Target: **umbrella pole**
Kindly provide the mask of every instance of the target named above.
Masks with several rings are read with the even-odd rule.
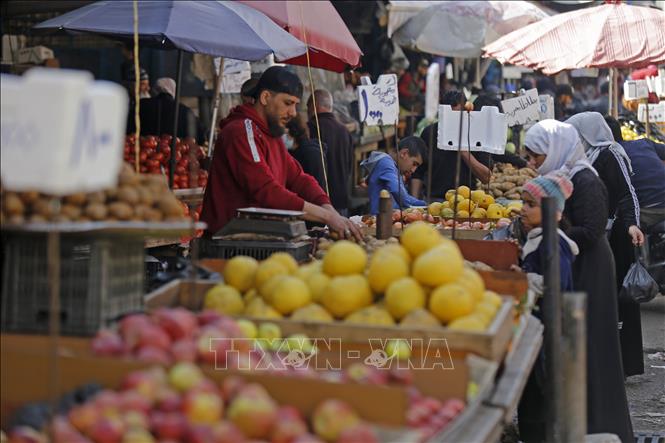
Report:
[[[171,143],[171,155],[169,165],[169,187],[173,189],[174,181],[174,173],[176,165],[176,159],[177,133],[179,116],[180,94],[181,94],[182,68],[183,51],[179,49],[178,52],[175,99],[175,107],[174,114],[173,131]]]
[[[209,137],[208,142],[208,157],[212,158],[214,147],[215,138],[216,132],[216,122],[217,118],[218,110],[220,106],[221,98],[221,83],[223,79],[224,65],[224,59],[223,56],[220,60],[220,65],[214,92],[214,101],[212,113],[211,125]]]

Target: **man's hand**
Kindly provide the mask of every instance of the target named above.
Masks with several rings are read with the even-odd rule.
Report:
[[[330,216],[326,223],[330,229],[338,233],[341,238],[350,239],[354,236],[359,242],[363,241],[363,237],[358,228],[351,220],[340,215],[335,211],[330,211]]]
[[[628,230],[628,233],[632,239],[632,242],[634,246],[639,246],[643,245],[644,241],[645,240],[644,235],[640,229],[635,225],[631,225]]]

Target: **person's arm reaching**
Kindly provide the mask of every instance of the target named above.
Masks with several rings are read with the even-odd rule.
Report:
[[[308,202],[305,202],[303,208],[303,212],[305,212],[305,220],[323,223],[327,225],[332,230],[338,233],[340,237],[350,239],[353,235],[357,240],[362,241],[362,235],[356,225],[347,218],[341,216],[332,206],[327,204],[322,206],[318,206]]]
[[[421,194],[423,187],[423,180],[416,178],[412,176],[411,178],[410,185],[410,194],[415,198],[419,198]]]
[[[491,172],[488,167],[479,161],[472,155],[470,155],[468,151],[464,151],[462,150],[460,154],[462,158],[469,168],[474,176],[478,178],[481,182],[487,184],[490,180]]]

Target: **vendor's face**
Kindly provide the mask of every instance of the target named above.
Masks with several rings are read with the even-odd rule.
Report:
[[[277,93],[267,90],[263,90],[259,97],[260,103],[264,108],[270,132],[275,137],[281,136],[285,131],[287,123],[297,115],[297,105],[301,102],[298,97],[285,93]]]
[[[526,148],[526,152],[525,156],[529,167],[536,170],[543,164],[547,156],[544,154],[538,154]]]
[[[529,230],[540,226],[542,221],[541,216],[542,216],[540,204],[527,192],[523,192],[522,195],[523,204],[520,215],[521,220],[525,227]]]
[[[397,159],[398,167],[401,173],[407,175],[411,174],[422,164],[423,160],[421,155],[411,156],[409,153],[408,149],[403,149],[399,151]]]

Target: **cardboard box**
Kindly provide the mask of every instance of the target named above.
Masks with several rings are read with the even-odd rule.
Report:
[[[17,58],[17,63],[22,64],[34,64],[38,65],[43,63],[46,60],[54,58],[54,54],[52,50],[44,46],[36,46],[32,47],[24,48],[18,51]]]
[[[505,299],[488,329],[483,332],[451,330],[444,327],[414,328],[349,324],[341,322],[310,322],[285,319],[272,319],[268,320],[245,317],[259,324],[268,321],[278,324],[285,336],[301,332],[312,338],[331,338],[338,339],[346,346],[353,344],[352,350],[359,348],[364,349],[371,346],[370,340],[384,340],[401,338],[421,341],[430,344],[428,352],[435,352],[438,347],[445,344],[445,351],[455,358],[471,353],[493,361],[500,361],[506,353],[512,334],[513,314],[513,299]],[[176,280],[146,295],[144,305],[147,310],[153,310],[162,307],[182,306],[193,311],[201,311],[206,291],[218,283],[206,281]]]

